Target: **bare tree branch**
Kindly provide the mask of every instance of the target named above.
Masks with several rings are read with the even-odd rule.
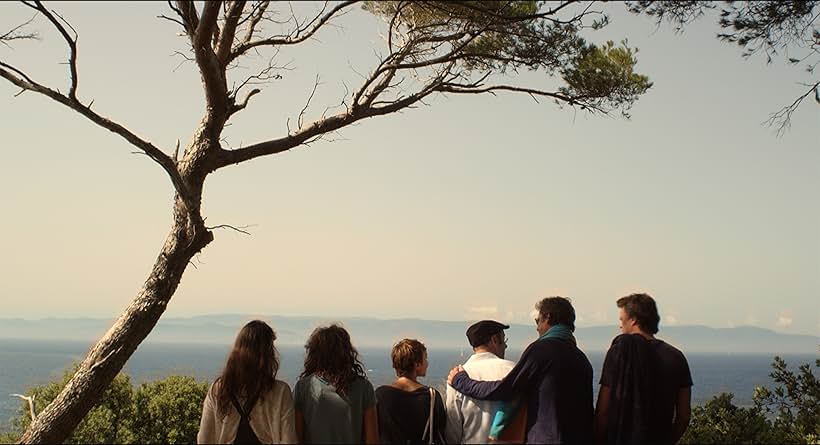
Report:
[[[321,28],[336,15],[345,9],[359,1],[360,0],[348,0],[339,4],[323,15],[318,15],[311,20],[306,28],[302,28],[297,25],[297,29],[293,31],[290,35],[286,35],[275,36],[265,39],[253,41],[246,41],[234,48],[227,62],[229,62],[244,54],[249,50],[261,46],[270,46],[298,44],[310,38]]]
[[[39,35],[35,32],[27,33],[21,33],[22,28],[32,23],[38,14],[36,13],[32,18],[25,22],[13,28],[9,31],[1,35],[0,36],[0,42],[8,46],[6,42],[14,40],[35,40],[39,39]]]
[[[308,108],[315,94],[320,82],[318,73],[315,79],[313,88],[308,98],[297,119],[297,123],[298,129],[302,130],[301,129],[303,125],[303,119],[304,115]]]
[[[120,136],[143,152],[161,166],[169,176],[177,192],[186,200],[188,196],[185,185],[171,158],[151,143],[142,139],[123,126],[94,112],[91,108],[50,88],[37,83],[17,69],[0,61],[0,76],[24,90],[39,93],[52,99],[79,113],[98,125]]]
[[[255,36],[257,26],[264,16],[270,1],[261,1],[253,8],[248,17],[250,21],[246,29],[245,37],[242,39],[242,43],[245,44],[251,41]]]
[[[208,230],[221,229],[230,229],[235,231],[246,235],[251,236],[251,233],[243,229],[246,229],[254,225],[248,225],[237,227],[232,226],[227,224],[219,224],[221,225],[206,227]]]
[[[250,91],[245,97],[242,102],[233,106],[230,112],[231,115],[246,108],[250,98],[262,91],[257,88]]]
[[[167,15],[161,14],[163,15],[158,15],[157,18],[158,18],[170,21],[174,23],[178,24],[183,27],[183,30],[187,32],[186,26],[183,22],[178,19],[166,16]]]
[[[293,132],[289,131],[287,136],[277,139],[259,143],[246,147],[234,150],[222,150],[221,154],[216,162],[218,168],[247,161],[262,156],[280,153],[301,145],[309,144],[327,133],[332,132],[352,124],[362,119],[396,112],[412,106],[437,90],[448,75],[454,63],[451,63],[421,89],[415,93],[400,98],[394,101],[387,101],[384,106],[374,107],[376,106],[359,107],[346,112],[317,120],[308,125]]]
[[[246,0],[235,0],[230,2],[230,6],[228,6],[228,10],[225,15],[225,23],[223,26],[221,36],[218,43],[216,53],[218,59],[222,62],[223,66],[227,66],[228,60],[238,24],[246,4]]]
[[[265,14],[265,12],[270,2],[269,0],[256,1],[250,12],[244,18],[239,21],[238,26],[240,26],[249,21],[245,36],[242,40],[242,42],[249,42],[254,37],[255,29]]]
[[[199,15],[196,9],[196,4],[192,1],[176,0],[176,7],[169,1],[168,3],[172,10],[174,10],[180,17],[185,25],[186,31],[192,42],[199,24]]]
[[[227,117],[229,109],[229,101],[224,70],[224,67],[217,57],[212,46],[212,41],[215,37],[218,27],[217,23],[222,2],[219,0],[205,3],[201,17],[198,18],[194,2],[187,2],[178,0],[176,9],[180,14],[187,27],[196,62],[201,73],[205,89],[206,102],[209,110],[214,111],[207,114],[204,121],[207,132],[212,132],[224,124],[223,117]]]
[[[196,29],[193,41],[195,51],[204,46],[209,46],[211,41],[214,37],[214,33],[217,28],[217,22],[219,15],[219,11],[222,4],[222,0],[212,0],[204,3],[203,11],[199,19],[199,23]]]
[[[457,94],[473,94],[492,93],[496,91],[505,91],[523,93],[533,96],[549,97],[571,105],[579,105],[583,108],[592,111],[596,111],[606,114],[605,110],[590,103],[586,102],[584,97],[573,97],[558,93],[535,89],[506,85],[495,85],[487,87],[475,88],[467,88],[453,84],[444,84],[437,90],[441,92]]]
[[[30,417],[32,421],[34,421],[36,417],[34,406],[34,401],[35,395],[29,396],[27,396],[19,394],[10,394],[11,397],[17,397],[27,402],[29,406]]]
[[[77,101],[78,76],[77,69],[77,33],[73,28],[63,17],[56,13],[47,9],[39,0],[35,0],[34,3],[26,2],[22,2],[27,6],[31,7],[47,18],[58,31],[61,35],[69,47],[69,66],[71,83],[68,96],[73,101]],[[64,24],[71,28],[73,35],[70,35]]]
[[[770,127],[776,126],[777,137],[781,136],[791,127],[791,116],[798,108],[804,99],[806,99],[809,95],[814,94],[818,103],[820,103],[820,81],[813,84],[800,84],[803,86],[808,88],[803,94],[798,97],[790,104],[777,111],[769,116],[771,117],[762,123]]]

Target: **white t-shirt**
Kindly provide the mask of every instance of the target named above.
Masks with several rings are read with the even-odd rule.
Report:
[[[447,416],[446,439],[448,443],[459,444],[480,444],[487,443],[490,430],[496,413],[502,402],[482,401],[463,395],[447,384],[445,405]],[[502,380],[515,366],[514,362],[499,358],[495,354],[488,352],[472,354],[463,366],[469,377],[474,380],[489,381]]]

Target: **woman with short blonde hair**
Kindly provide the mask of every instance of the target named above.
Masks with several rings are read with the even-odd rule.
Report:
[[[416,339],[404,339],[395,344],[391,352],[392,364],[398,378],[390,384],[379,387],[376,391],[380,436],[382,443],[388,444],[399,443],[444,443],[444,432],[446,425],[446,414],[442,398],[439,392],[418,382],[419,378],[425,376],[429,365],[426,346]]]

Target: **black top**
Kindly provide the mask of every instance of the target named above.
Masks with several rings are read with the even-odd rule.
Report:
[[[689,367],[684,355],[676,348],[660,340],[645,340],[642,336],[624,334],[615,338],[605,358],[600,382],[602,386],[610,387],[610,415],[622,413],[629,417],[631,411],[633,418],[644,418],[643,422],[648,422],[647,427],[633,420],[630,425],[621,425],[629,431],[607,431],[608,440],[614,433],[624,437],[645,437],[646,441],[654,443],[671,443],[674,427],[675,406],[680,389],[691,387],[693,383]],[[646,429],[639,434],[635,434],[635,429]],[[646,414],[639,413],[635,410],[646,410]]]
[[[527,443],[593,443],[593,391],[592,368],[585,354],[570,341],[550,338],[535,341],[529,345],[516,365],[503,380],[492,382],[477,381],[470,379],[466,372],[459,373],[453,378],[452,387],[468,396],[482,400],[512,400],[519,397],[525,397],[528,403],[527,422]]]
[[[398,444],[427,443],[427,437],[423,437],[429,416],[430,406],[430,392],[428,387],[423,387],[411,392],[406,391],[387,385],[379,387],[375,392],[377,401],[378,420],[381,444]],[[435,389],[434,440],[437,444],[445,443],[443,439],[446,425],[446,413],[441,395]]]
[[[248,399],[244,408],[240,404],[236,397],[232,395],[231,400],[235,408],[240,415],[240,421],[236,435],[233,444],[252,445],[261,445],[261,443],[250,424],[250,413],[259,398],[258,394]]]

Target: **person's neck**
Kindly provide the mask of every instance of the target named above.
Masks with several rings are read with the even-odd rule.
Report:
[[[643,337],[648,340],[653,340],[655,339],[654,335],[650,334],[647,333],[639,329],[634,331],[631,334],[635,335],[639,335]]]
[[[495,355],[498,355],[493,351],[485,346],[479,346],[473,349],[475,354],[486,353],[491,353]]]
[[[414,383],[418,383],[417,378],[418,377],[414,374],[405,374],[405,375],[398,377],[397,381],[398,380],[400,380],[404,379]]]
[[[392,385],[394,387],[406,391],[413,391],[423,386],[417,380],[417,376],[413,374],[411,375],[406,375],[400,376],[396,379]]]

